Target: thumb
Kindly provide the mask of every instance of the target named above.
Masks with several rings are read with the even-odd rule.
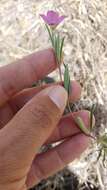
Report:
[[[63,113],[67,100],[67,93],[64,88],[58,85],[59,86],[56,86],[50,87],[42,91],[26,104],[15,116],[4,128],[0,133],[0,152],[4,152],[5,149],[5,155],[3,159],[4,163],[6,163],[8,158],[8,163],[9,161],[20,168],[21,167],[23,167],[23,163],[25,165],[32,161],[35,155],[38,151],[42,144],[43,144],[53,131],[57,125]]]

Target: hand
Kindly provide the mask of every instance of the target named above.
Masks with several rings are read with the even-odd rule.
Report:
[[[87,147],[89,143],[89,138],[82,134],[78,128],[75,124],[72,118],[71,114],[62,117],[63,112],[65,108],[67,100],[67,94],[64,88],[60,84],[47,85],[39,87],[30,88],[33,82],[37,81],[54,70],[57,66],[54,55],[53,51],[49,49],[49,50],[42,51],[28,56],[21,60],[17,61],[17,63],[11,64],[0,68],[0,138],[0,189],[11,190],[26,190],[36,184],[41,180],[48,177],[56,172],[61,169],[80,155]],[[72,90],[70,96],[70,101],[73,102],[77,100],[80,96],[81,90],[80,85],[76,82],[72,80]],[[60,141],[64,140],[61,144],[44,153],[39,154],[38,151],[42,145],[54,142]],[[78,114],[78,116],[82,117],[86,126],[89,127],[89,113],[86,111],[80,111],[73,114],[75,118]]]

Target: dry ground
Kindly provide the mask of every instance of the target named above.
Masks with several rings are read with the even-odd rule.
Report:
[[[97,124],[97,132],[106,130],[107,125],[107,121],[106,117],[107,113],[107,56],[107,0],[48,0],[50,1],[42,0],[0,0],[0,65],[8,64],[10,62],[14,60],[32,52],[49,46],[47,33],[44,32],[44,26],[38,14],[45,12],[50,9],[56,9],[61,13],[67,16],[66,20],[62,27],[59,28],[62,34],[66,36],[65,53],[65,62],[69,64],[70,69],[71,73],[71,78],[77,80],[81,83],[83,87],[83,91],[81,101],[77,103],[79,108],[87,108],[89,109],[93,102],[98,104],[95,112]],[[87,185],[87,189],[92,189],[88,185],[89,183],[94,184],[99,187],[100,190],[107,190],[107,170],[103,168],[101,160],[95,164],[96,158],[96,148],[91,146],[81,158],[81,159],[69,165],[70,170],[75,173],[79,180],[79,184],[85,183]],[[59,183],[63,184],[62,182],[64,178],[62,174],[57,174],[57,180],[59,178]],[[78,189],[85,189],[79,185]],[[57,72],[53,74],[57,77]],[[56,184],[56,177],[54,177]]]

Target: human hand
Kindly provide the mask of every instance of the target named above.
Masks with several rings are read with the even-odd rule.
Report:
[[[0,68],[0,138],[0,189],[11,190],[26,190],[36,184],[41,180],[51,175],[60,170],[70,162],[79,157],[82,152],[86,149],[89,143],[89,138],[82,134],[79,129],[76,125],[71,115],[62,116],[64,110],[66,105],[67,99],[67,94],[64,88],[60,85],[56,84],[39,87],[30,88],[33,82],[38,80],[44,77],[55,69],[57,65],[55,59],[53,51],[50,49],[36,53],[35,53],[26,57],[14,64],[7,65]],[[70,96],[70,101],[73,102],[80,98],[81,89],[78,83],[72,80],[72,90]],[[41,146],[50,143],[56,142],[64,140],[61,144],[51,149],[46,152],[38,154],[38,152]],[[83,119],[84,122],[87,127],[89,126],[89,113],[86,111],[80,111],[72,114],[74,117],[79,116]]]

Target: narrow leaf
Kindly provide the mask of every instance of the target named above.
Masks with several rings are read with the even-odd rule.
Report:
[[[46,23],[45,27],[46,26],[50,39],[53,47],[54,47],[53,36],[50,29]]]
[[[60,62],[60,40],[59,33],[55,38],[55,50],[58,62],[59,64]]]
[[[90,118],[90,130],[94,129],[93,128],[93,116],[95,109],[95,104],[93,104],[91,109]]]
[[[57,45],[58,43],[57,47],[58,46],[57,54],[59,63],[60,63],[60,42],[61,44],[59,33],[57,39]]]
[[[64,74],[64,87],[67,91],[69,95],[70,87],[70,77],[69,72],[68,65],[66,65],[64,64],[65,69]]]
[[[64,43],[65,37],[64,36],[61,42],[60,49],[60,61],[62,58],[63,49]]]
[[[55,51],[56,38],[56,35],[52,32],[52,35],[53,45],[52,45]]]
[[[75,120],[76,125],[77,124],[81,131],[87,135],[90,135],[90,132],[86,127],[83,121],[80,117],[77,117]]]
[[[54,39],[54,48],[57,60],[58,62],[58,47],[57,36],[55,34]]]
[[[59,36],[60,35],[56,36],[56,49],[58,64],[59,62]]]

